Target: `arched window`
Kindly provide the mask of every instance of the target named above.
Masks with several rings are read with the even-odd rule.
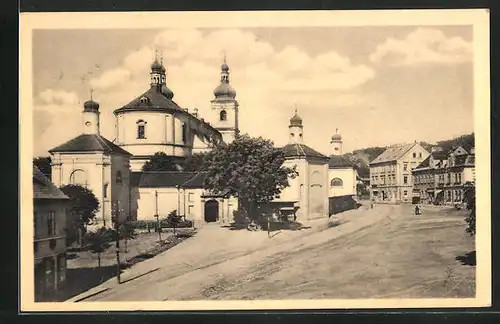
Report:
[[[220,113],[220,120],[223,121],[227,120],[227,112],[224,110],[223,109]]]
[[[76,185],[86,186],[87,184],[85,173],[83,170],[79,169],[77,169],[72,172],[70,176],[70,183]]]
[[[137,123],[137,138],[140,139],[144,139],[146,138],[145,129],[147,123],[143,120],[138,120]]]
[[[116,173],[116,182],[117,184],[121,184],[122,182],[122,175],[120,170],[119,169]]]
[[[331,186],[334,187],[341,187],[343,186],[343,182],[342,179],[339,178],[335,178],[331,180]]]

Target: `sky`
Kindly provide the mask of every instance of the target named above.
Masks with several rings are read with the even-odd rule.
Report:
[[[210,121],[210,102],[213,98],[213,89],[219,84],[221,63],[225,52],[230,70],[230,82],[238,93],[240,132],[271,139],[278,146],[287,144],[289,120],[296,107],[303,120],[305,144],[325,154],[332,154],[330,138],[337,130],[342,135],[344,153],[367,147],[417,141],[434,142],[473,132],[472,26],[364,26],[360,27],[330,27],[211,29],[34,30],[33,36],[34,156],[46,156],[48,150],[82,133],[82,107],[93,88],[93,97],[101,106],[101,134],[112,141],[115,137],[113,111],[131,101],[149,88],[149,70],[157,48],[161,53],[167,70],[167,84],[174,93],[174,101],[183,108],[198,108],[200,116]]]

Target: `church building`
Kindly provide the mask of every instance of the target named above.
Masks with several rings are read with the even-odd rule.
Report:
[[[299,176],[289,180],[290,186],[281,191],[280,198],[275,199],[274,203],[293,203],[296,210],[296,220],[300,222],[329,216],[328,184],[328,157],[311,148],[304,143],[302,118],[299,117],[296,110],[294,116],[290,118],[289,131],[289,143],[282,148],[285,154],[285,159],[284,166],[292,168],[295,166]]]
[[[357,192],[356,188],[358,180],[356,165],[343,156],[342,143],[342,136],[337,131],[332,137],[330,142],[332,146],[332,153],[328,161],[329,169],[329,182],[330,186],[329,191],[329,197],[355,196]]]

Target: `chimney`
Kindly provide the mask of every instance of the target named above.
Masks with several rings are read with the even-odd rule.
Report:
[[[198,117],[198,109],[196,108],[194,108],[192,115],[196,117]]]

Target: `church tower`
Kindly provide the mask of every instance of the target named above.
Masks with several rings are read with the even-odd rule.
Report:
[[[83,115],[84,129],[83,134],[91,134],[100,135],[99,126],[100,113],[99,110],[99,104],[92,99],[92,89],[91,92],[91,99],[85,102],[84,105]]]
[[[289,132],[289,144],[303,144],[303,129],[302,120],[300,116],[298,116],[297,112],[297,108],[295,108],[295,115],[290,119]]]
[[[338,133],[338,129],[336,129],[336,133],[331,137],[331,141],[330,142],[332,146],[332,155],[335,156],[339,156],[343,154],[342,151],[342,138],[340,134]]]
[[[214,90],[215,99],[211,101],[212,109],[215,116],[213,124],[214,128],[218,130],[222,134],[223,140],[226,144],[232,142],[239,131],[238,124],[238,103],[235,98],[236,96],[236,91],[229,85],[229,68],[226,62],[226,58],[224,56],[224,60],[221,66],[221,73],[220,84]]]

